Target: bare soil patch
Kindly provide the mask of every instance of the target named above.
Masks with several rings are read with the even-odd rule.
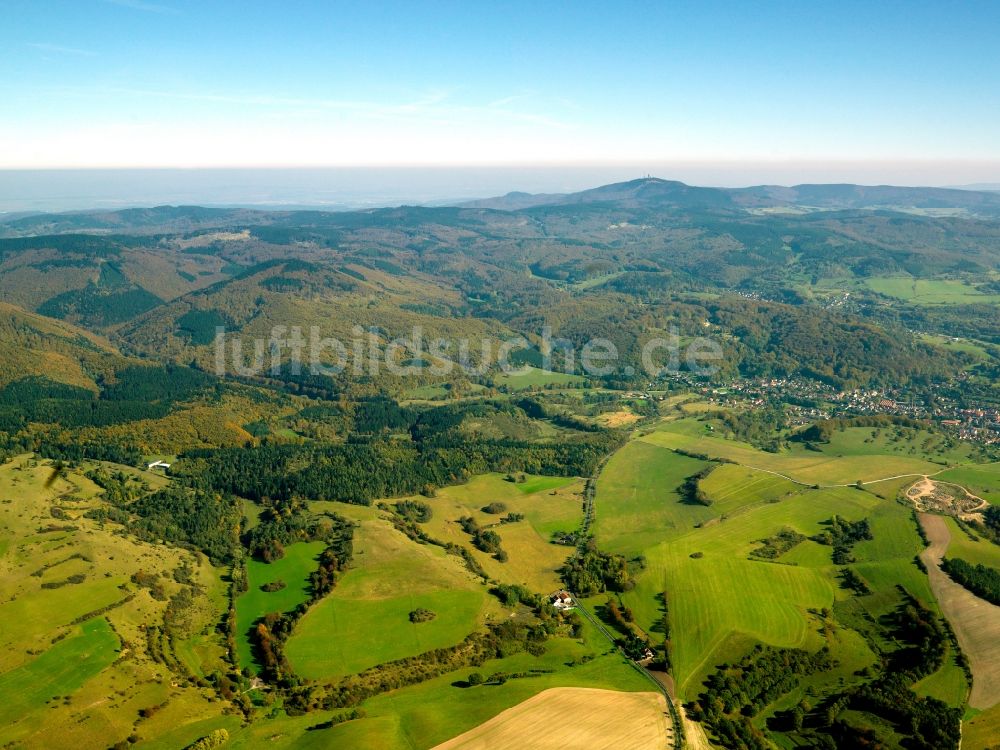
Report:
[[[954,516],[966,521],[982,521],[982,512],[989,505],[986,501],[970,493],[959,485],[941,482],[925,476],[906,490],[906,496],[919,512],[936,512]]]
[[[438,746],[435,750],[562,750],[568,748],[614,748],[618,750],[646,750],[671,746],[672,730],[664,697],[656,692],[623,692],[585,688],[553,688],[545,691],[505,711],[481,725]]]
[[[939,566],[950,542],[950,531],[941,516],[921,513],[919,517],[930,544],[920,556],[927,567],[930,584],[941,608],[955,632],[962,650],[968,658],[973,676],[973,683],[968,705],[977,709],[986,709],[1000,703],[1000,608],[976,596],[948,577]]]

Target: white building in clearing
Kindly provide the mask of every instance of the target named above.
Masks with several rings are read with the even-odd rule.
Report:
[[[172,465],[161,460],[158,460],[151,463],[149,463],[147,469],[151,471],[158,469],[166,471]]]
[[[563,610],[574,607],[574,602],[569,593],[564,590],[561,590],[550,596],[550,602],[553,607]]]

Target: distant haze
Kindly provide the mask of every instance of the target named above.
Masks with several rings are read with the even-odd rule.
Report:
[[[0,170],[0,212],[42,212],[163,205],[231,205],[265,207],[315,207],[335,210],[406,204],[442,204],[501,195],[513,191],[554,193],[575,191],[649,175],[705,186],[737,187],[760,184],[849,183],[917,186],[993,184],[1000,175],[1000,163],[947,163],[839,162],[835,163],[755,162],[721,163],[660,163],[643,164],[551,165],[497,167],[397,167],[345,168],[28,170]]]

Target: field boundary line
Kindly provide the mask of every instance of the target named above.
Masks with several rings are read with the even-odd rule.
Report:
[[[666,688],[643,668],[630,659],[618,645],[616,639],[599,620],[586,609],[575,592],[569,592],[573,599],[577,610],[605,637],[626,661],[629,665],[655,686],[656,690],[664,696],[673,727],[673,750],[683,750],[685,745],[684,729],[677,707]],[[574,556],[578,559],[583,552],[595,515],[597,480],[609,461],[621,448],[601,458],[591,477],[587,479],[584,491],[584,515]],[[631,434],[635,435],[637,429]]]
[[[766,473],[779,477],[798,485],[810,488],[828,489],[833,488],[848,488],[857,486],[857,482],[840,484],[826,484],[812,483],[799,480],[775,470],[734,462],[739,465],[749,469]],[[907,473],[861,482],[862,485],[874,484],[911,477],[933,477],[957,467],[949,466],[928,474],[922,473]],[[672,449],[676,453],[677,449]]]
[[[647,670],[630,659],[618,645],[614,636],[598,618],[587,610],[575,593],[570,592],[574,600],[576,608],[599,632],[611,642],[614,647],[630,666],[655,686],[656,690],[664,696],[671,719],[673,731],[673,740],[672,745],[675,750],[682,750],[685,745],[684,730],[678,710],[666,687],[652,676]]]

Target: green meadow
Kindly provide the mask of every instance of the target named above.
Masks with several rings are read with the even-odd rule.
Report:
[[[286,646],[286,653],[296,672],[308,678],[325,679],[356,673],[377,664],[456,644],[483,625],[489,602],[487,591],[462,565],[460,559],[435,546],[416,544],[392,527],[386,520],[364,521],[356,533],[354,565],[342,577],[332,592],[311,608],[298,623]],[[419,608],[430,610],[436,616],[428,622],[412,623],[409,614]]]
[[[1000,295],[985,294],[971,284],[957,279],[916,279],[912,277],[874,277],[866,280],[867,286],[872,290],[881,294],[917,304],[932,305],[949,305],[987,303],[994,304],[1000,302]]]
[[[651,630],[664,615],[656,597],[666,591],[672,632],[674,672],[680,694],[686,698],[695,697],[702,678],[718,664],[733,657],[733,645],[739,648],[748,641],[788,647],[820,647],[815,620],[809,611],[832,606],[838,592],[828,550],[817,545],[811,565],[747,559],[750,552],[762,540],[787,527],[809,536],[822,530],[821,522],[836,514],[854,521],[866,516],[876,501],[870,494],[851,489],[807,491],[779,503],[767,504],[733,518],[698,529],[644,550],[647,564],[634,590],[624,597],[645,629]]]
[[[234,733],[227,748],[255,748],[265,744],[277,748],[378,748],[382,750],[408,750],[432,747],[477,725],[542,691],[553,687],[578,686],[630,691],[648,691],[652,687],[610,645],[606,639],[585,623],[581,639],[557,638],[547,642],[545,654],[537,657],[522,653],[446,674],[418,685],[404,688],[372,698],[364,703],[365,718],[318,730],[307,729],[325,721],[331,714],[322,712],[254,724]],[[493,684],[471,688],[466,685],[467,676],[475,670],[486,676],[498,672],[531,673],[535,676],[511,679],[501,685]]]
[[[801,484],[840,485],[877,481],[903,474],[923,475],[941,471],[942,465],[933,461],[964,456],[966,449],[940,447],[944,454],[929,455],[921,450],[922,439],[901,441],[896,445],[887,434],[867,445],[861,434],[871,435],[871,428],[850,428],[843,433],[835,433],[829,445],[820,446],[818,453],[797,444],[782,453],[769,453],[742,442],[722,438],[707,430],[706,423],[691,418],[666,423],[639,439],[644,442],[670,449],[679,449],[731,461],[745,466],[780,473]]]
[[[725,464],[717,467],[699,484],[712,501],[711,509],[722,516],[759,503],[776,502],[802,489],[799,485],[777,476],[734,464]]]
[[[976,535],[974,541],[953,517],[944,517],[944,521],[948,527],[951,537],[946,556],[953,558],[959,558],[973,564],[982,564],[993,568],[1000,569],[1000,546]]]
[[[579,375],[545,370],[530,366],[525,366],[496,376],[494,380],[498,386],[505,386],[512,390],[522,390],[534,388],[540,388],[553,385],[564,385],[584,382],[585,378]]]
[[[987,710],[975,713],[963,723],[963,740],[962,747],[966,750],[991,750],[996,747],[996,741],[1000,734],[1000,703]]]
[[[236,600],[237,624],[237,643],[240,663],[245,666],[253,666],[254,660],[251,641],[249,635],[255,621],[267,614],[291,611],[300,604],[308,600],[310,593],[309,575],[318,567],[318,557],[324,546],[323,542],[295,543],[286,548],[284,557],[271,563],[251,559],[247,561],[248,590]],[[262,591],[261,586],[278,580],[285,581],[285,588],[272,592]]]
[[[176,674],[151,656],[147,642],[147,627],[162,625],[166,603],[130,579],[137,572],[156,572],[167,598],[180,588],[169,573],[184,564],[199,589],[186,612],[188,639],[176,654],[195,675],[216,670],[223,648],[216,628],[226,600],[219,572],[198,555],[167,545],[141,542],[122,533],[121,525],[89,519],[86,512],[102,507],[101,489],[80,473],[93,465],[86,465],[50,483],[52,464],[22,455],[0,467],[0,577],[4,594],[0,610],[4,625],[0,632],[0,745],[31,748],[108,746],[133,734],[146,740],[162,732],[142,711],[157,706],[156,718],[170,716],[173,727],[180,729],[197,717],[218,717],[222,708],[201,690],[175,687]],[[53,507],[59,507],[65,520],[53,523]],[[136,474],[133,468],[104,464],[113,469]],[[155,478],[158,487],[167,479]]]
[[[666,537],[675,536],[712,517],[714,513],[706,507],[683,502],[677,490],[685,479],[708,466],[706,462],[679,455],[670,450],[642,440],[636,440],[628,443],[609,460],[597,481],[597,500],[593,530],[602,547],[623,554],[636,554]]]
[[[973,465],[957,467],[941,473],[935,478],[948,482],[953,482],[962,486],[973,494],[983,498],[992,504],[1000,504],[1000,463],[991,463],[989,464]]]
[[[571,552],[569,548],[551,543],[552,533],[574,531],[579,525],[581,516],[583,480],[578,479],[527,475],[524,482],[512,482],[497,473],[476,476],[465,484],[441,489],[433,499],[417,498],[431,505],[434,517],[422,527],[435,539],[465,546],[491,577],[504,582],[523,584],[538,592],[547,593],[562,585],[557,572]],[[457,522],[461,517],[473,517],[482,528],[488,526],[500,536],[502,548],[508,553],[508,560],[502,563],[471,546],[471,538]],[[482,508],[494,502],[500,502],[507,508],[501,515],[486,514]],[[501,518],[508,513],[524,514],[523,520],[512,523],[500,523]]]
[[[964,353],[970,355],[976,359],[988,361],[991,357],[990,353],[983,343],[976,340],[924,333],[920,335],[920,339],[926,342],[949,351]]]
[[[682,700],[696,698],[703,680],[718,664],[738,658],[756,643],[816,650],[826,643],[843,667],[822,679],[857,680],[853,673],[878,659],[858,630],[865,618],[880,618],[900,604],[898,584],[929,606],[936,607],[927,579],[913,561],[923,547],[909,508],[895,498],[915,477],[877,481],[895,475],[939,472],[943,461],[958,463],[969,460],[966,447],[922,430],[851,428],[836,432],[819,453],[797,445],[775,454],[721,436],[693,417],[664,422],[627,444],[607,464],[597,483],[595,532],[600,548],[645,558],[634,589],[621,595],[641,627],[655,639],[662,630],[664,592],[671,631],[673,674]],[[849,520],[869,519],[874,539],[855,544],[853,568],[874,592],[860,597],[843,588],[829,547],[807,539],[772,560],[751,559],[750,552],[779,531],[789,528],[807,537],[819,533],[834,514]],[[920,684],[918,692],[963,706],[968,686],[953,657]],[[708,506],[687,503],[676,491],[683,481],[707,465],[672,449],[728,460],[699,481],[699,487],[711,502]],[[859,479],[872,483],[860,489],[852,485]]]

